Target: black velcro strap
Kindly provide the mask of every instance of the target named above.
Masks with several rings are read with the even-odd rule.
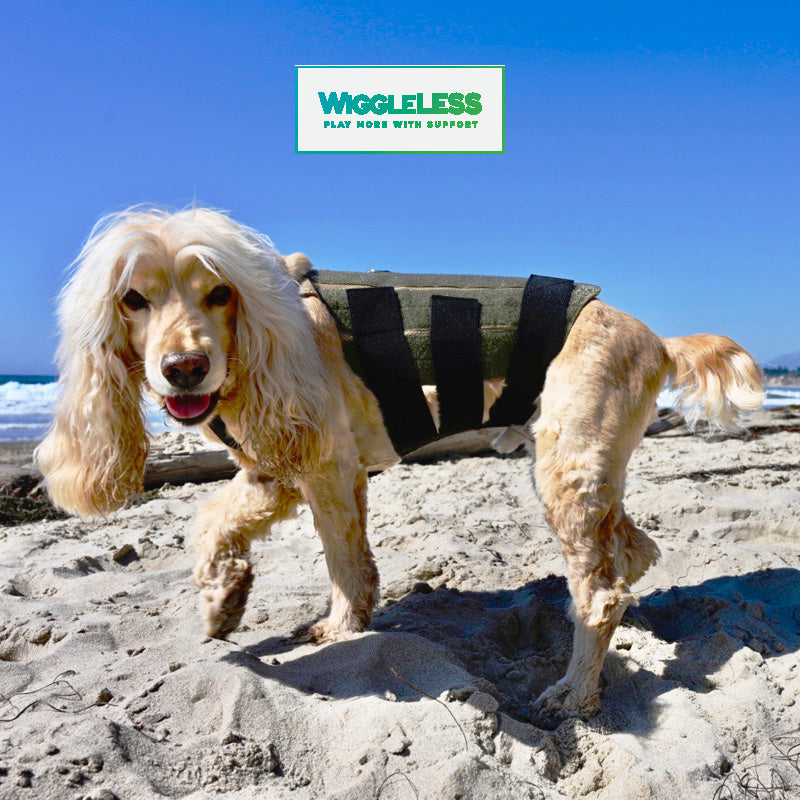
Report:
[[[230,434],[224,422],[220,416],[216,415],[209,423],[209,427],[221,442],[233,450],[241,451],[242,447]]]
[[[480,428],[482,423],[483,407],[483,374],[481,362],[481,303],[474,299],[433,295],[431,299],[430,342],[436,382],[440,417],[440,436]]]
[[[575,283],[569,280],[531,275],[524,290],[517,335],[511,357],[504,391],[490,411],[489,426],[500,426],[525,423],[533,414],[534,404],[544,385],[547,368],[563,346],[566,330],[567,310]]]
[[[378,400],[390,438],[401,455],[412,450],[417,446],[436,437],[436,429],[424,396],[411,350],[405,338],[401,306],[395,290],[389,287],[348,288],[347,295],[352,322],[354,341],[361,360],[365,381]]]

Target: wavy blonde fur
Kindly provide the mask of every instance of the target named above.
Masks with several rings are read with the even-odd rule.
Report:
[[[51,496],[56,505],[83,516],[116,510],[141,489],[148,443],[140,406],[144,372],[140,357],[133,352],[120,302],[138,265],[149,263],[176,270],[194,259],[237,289],[235,347],[225,384],[235,395],[242,442],[267,472],[281,478],[313,471],[325,449],[324,419],[329,393],[318,351],[309,345],[314,336],[296,287],[270,240],[213,209],[191,208],[173,214],[160,208],[135,208],[107,216],[98,222],[72,267],[74,271],[59,299],[61,339],[58,355],[61,391],[50,432],[36,452]]]
[[[698,334],[690,336],[663,339],[664,345],[674,366],[670,375],[670,387],[678,392],[677,404],[683,409],[688,425],[693,429],[701,417],[705,416],[714,430],[737,430],[741,410],[760,409],[764,398],[762,373],[756,362],[742,347],[728,337],[712,334]]]
[[[140,404],[141,371],[133,357],[115,298],[115,291],[128,241],[110,217],[98,223],[72,266],[74,272],[59,297],[59,318],[61,341],[57,354],[60,390],[51,430],[36,452],[36,459],[45,475],[48,492],[56,505],[79,515],[104,514],[119,507],[142,488],[142,478],[148,446]]]

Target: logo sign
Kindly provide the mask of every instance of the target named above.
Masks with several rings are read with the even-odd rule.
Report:
[[[296,153],[504,153],[504,66],[296,66]]]

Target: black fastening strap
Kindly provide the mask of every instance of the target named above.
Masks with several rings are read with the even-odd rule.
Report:
[[[569,280],[531,275],[524,290],[516,341],[513,348],[504,391],[491,410],[488,425],[497,426],[525,423],[533,414],[534,404],[544,385],[547,368],[563,346],[566,329],[567,311],[575,282]]]
[[[440,436],[480,428],[483,414],[483,374],[481,362],[481,303],[475,299],[433,295],[431,299],[430,342],[436,382],[440,417]]]
[[[389,435],[396,449],[401,455],[410,451],[420,444],[436,438],[436,429],[423,394],[411,350],[405,338],[401,306],[395,291],[389,287],[347,289],[347,295],[352,321],[354,341],[361,360],[366,382],[378,399]]]
[[[220,416],[216,415],[209,423],[209,427],[220,440],[224,444],[228,447],[241,452],[242,449],[241,445],[231,436],[224,422]]]

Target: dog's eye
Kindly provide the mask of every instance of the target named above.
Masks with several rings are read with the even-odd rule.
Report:
[[[231,288],[229,286],[222,284],[214,288],[206,297],[206,303],[209,307],[218,306],[223,306],[227,304],[231,298],[232,292]]]
[[[123,303],[130,309],[135,311],[149,307],[149,303],[145,297],[135,290],[131,289],[123,296]]]

